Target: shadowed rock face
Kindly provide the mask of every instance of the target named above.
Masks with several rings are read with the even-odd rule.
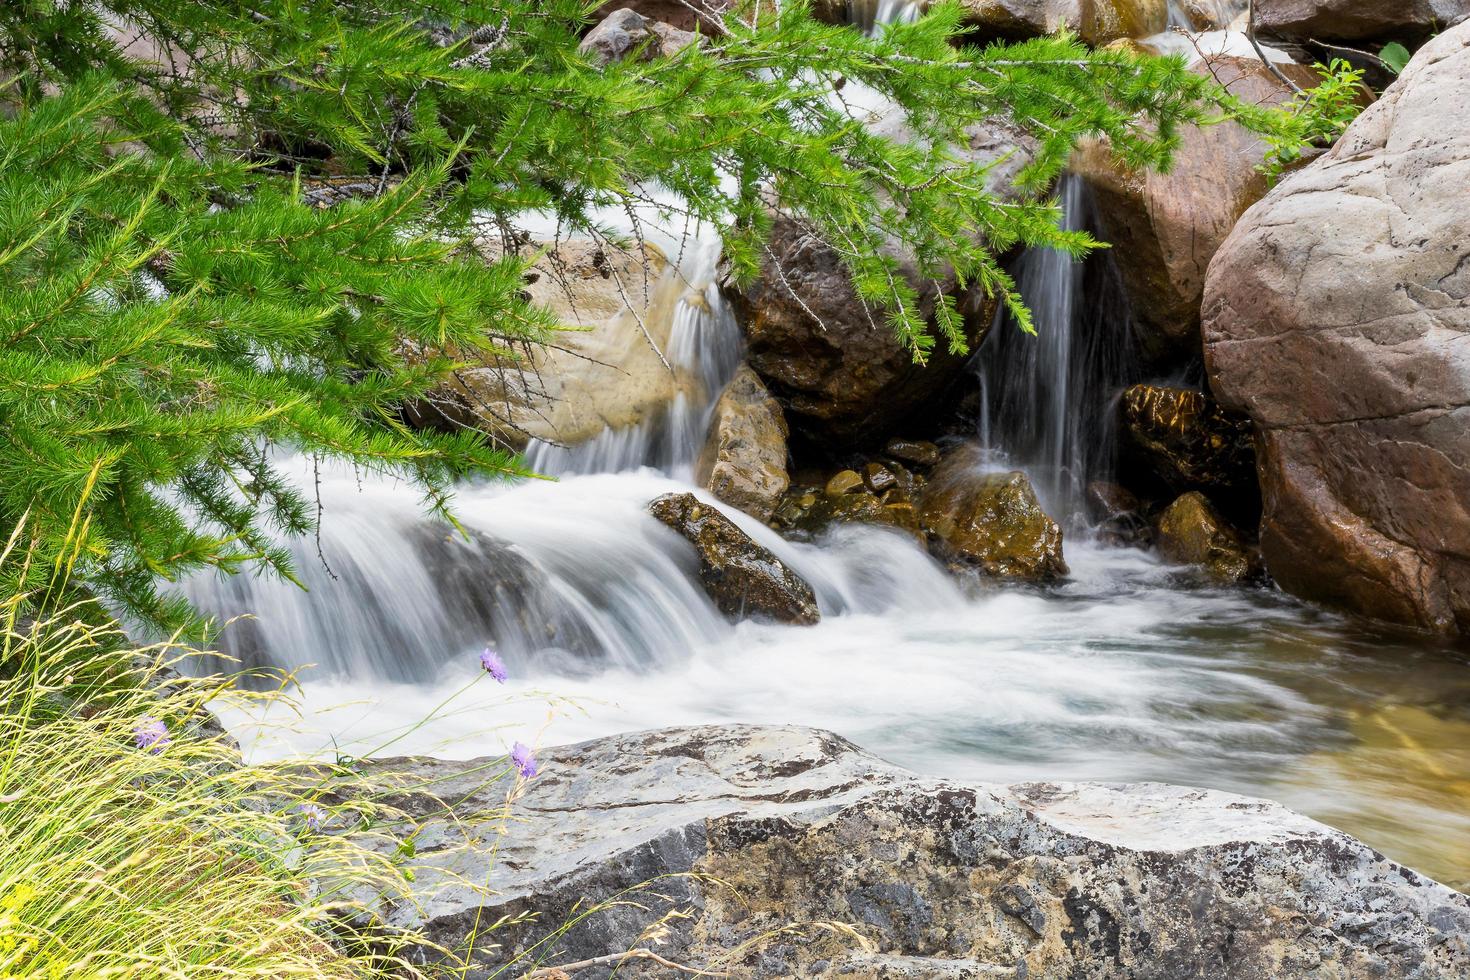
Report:
[[[1249,494],[1255,493],[1254,448],[1249,420],[1227,415],[1205,393],[1191,389],[1139,383],[1126,389],[1122,398],[1123,427],[1131,452],[1141,458],[1156,477],[1176,491],[1198,488]]]
[[[538,919],[486,932],[466,977],[482,979],[575,915],[578,901],[602,901],[660,875],[700,874],[711,878],[666,877],[616,908],[597,913],[543,949],[546,964],[574,962],[635,947],[650,924],[675,907],[689,912],[672,922],[657,951],[671,960],[744,978],[1074,978],[1078,980],[1257,980],[1462,977],[1470,973],[1470,899],[1386,859],[1359,842],[1270,802],[1157,784],[969,786],[915,776],[825,732],[794,727],[711,726],[637,733],[541,752],[542,774],[513,806],[517,819],[501,837],[496,823],[454,823],[428,793],[400,800],[421,822],[415,886],[421,903],[386,909],[391,921],[421,923],[442,945],[459,949],[474,924],[529,912]],[[481,786],[489,760],[460,762],[414,759],[376,763],[471,811],[504,802],[504,785]],[[793,921],[849,924],[859,937],[813,928],[759,940]],[[663,968],[635,960],[620,968],[619,977],[667,977]],[[456,882],[489,884],[488,896]],[[606,978],[607,967],[575,975]]]
[[[924,365],[915,364],[913,353],[888,325],[882,312],[859,299],[837,254],[800,221],[777,214],[757,282],[730,297],[740,311],[748,345],[748,362],[782,402],[793,429],[809,435],[827,450],[880,447],[882,439],[908,420],[915,421],[920,432],[933,426],[932,414],[945,389],[964,373],[968,358],[950,352],[947,343],[937,343]],[[1004,122],[996,121],[970,127],[966,159],[993,164],[986,187],[1005,200],[1018,194],[1013,181],[1030,159],[1028,137]],[[920,311],[930,318],[941,289],[955,296],[972,349],[995,320],[996,303],[976,285],[961,290],[951,274],[944,283],[918,275],[915,260],[897,241],[885,247],[918,293]],[[913,140],[899,113],[892,112],[869,126],[875,134],[903,143]]]
[[[1260,473],[1264,502],[1260,541],[1268,570],[1286,590],[1372,616],[1446,632],[1470,632],[1470,195],[1470,80],[1470,24],[1461,25],[1427,44],[1385,96],[1359,118],[1331,152],[1286,180],[1245,216],[1210,265],[1203,312],[1207,364],[1213,389],[1225,408],[1247,412],[1261,432]]]
[[[698,556],[700,582],[722,612],[733,619],[754,617],[807,626],[821,619],[813,589],[769,550],[758,544],[716,509],[688,493],[670,493],[653,500],[649,506],[649,513],[692,543]]]

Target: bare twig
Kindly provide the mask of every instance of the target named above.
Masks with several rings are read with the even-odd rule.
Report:
[[[1294,93],[1299,95],[1303,92],[1302,88],[1289,78],[1266,54],[1256,38],[1254,26],[1254,0],[1249,0],[1247,8],[1246,35],[1249,42],[1262,62],[1275,77],[1291,89]]]

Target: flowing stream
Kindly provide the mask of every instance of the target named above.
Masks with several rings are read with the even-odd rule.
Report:
[[[688,489],[714,398],[740,358],[740,334],[713,281],[715,250],[697,246],[672,274],[687,280],[665,351],[683,392],[662,416],[571,449],[536,444],[528,458],[558,481],[463,485],[456,500],[465,535],[425,519],[411,487],[283,459],[323,500],[321,540],[294,543],[305,590],[266,578],[197,576],[182,586],[193,602],[224,619],[249,614],[225,630],[222,648],[249,666],[301,667],[302,716],[229,721],[257,756],[321,752],[362,754],[391,739],[393,752],[464,758],[504,752],[512,740],[550,744],[651,727],[706,723],[796,723],[833,729],[879,755],[928,773],[975,781],[1160,780],[1270,797],[1351,833],[1449,884],[1470,887],[1470,665],[1463,655],[1321,612],[1268,589],[1214,589],[1142,552],[1090,541],[1076,490],[1102,463],[1107,434],[1084,426],[1081,406],[1106,398],[1136,370],[1122,337],[1099,334],[1099,321],[1120,322],[1085,297],[1078,268],[1056,254],[1028,255],[1018,273],[1042,334],[1033,340],[1000,323],[978,357],[989,412],[978,438],[1000,459],[1031,469],[1051,509],[1068,523],[1069,581],[1053,587],[1004,586],[966,592],[904,534],[850,525],[813,544],[791,543],[738,512],[729,515],[814,584],[824,618],[814,628],[725,621],[699,586],[689,545],[645,513],[646,502],[666,490]],[[501,651],[513,676],[502,688],[478,670],[477,654],[487,644]],[[1072,181],[1061,190],[1072,222],[1087,204]],[[884,3],[874,17],[904,16],[918,5]]]

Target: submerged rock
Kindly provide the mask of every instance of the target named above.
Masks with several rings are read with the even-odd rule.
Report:
[[[1273,579],[1292,593],[1371,616],[1448,633],[1470,633],[1470,194],[1470,30],[1466,23],[1428,42],[1384,96],[1355,121],[1335,147],[1311,165],[1289,176],[1243,218],[1211,264],[1205,295],[1204,334],[1211,387],[1225,408],[1246,412],[1261,432],[1262,552]]]
[[[742,365],[716,403],[707,441],[698,465],[699,481],[719,499],[764,522],[769,521],[775,508],[790,484],[787,468],[787,426],[780,406],[750,367]]]
[[[670,493],[651,501],[648,512],[693,544],[698,558],[700,582],[722,612],[733,619],[754,617],[808,626],[821,619],[812,587],[774,555],[751,538],[722,513],[689,493]]]
[[[1160,553],[1171,562],[1201,567],[1215,580],[1232,584],[1247,581],[1257,574],[1257,563],[1237,532],[1230,526],[1202,493],[1195,491],[1182,495],[1160,514],[1157,530],[1157,546]]]
[[[1122,398],[1123,428],[1130,446],[1158,478],[1174,490],[1207,489],[1254,494],[1256,490],[1255,457],[1251,426],[1247,418],[1226,413],[1206,393],[1193,389],[1139,383],[1126,389]]]
[[[519,974],[529,963],[496,973],[595,903],[612,901],[533,953],[547,967],[615,954],[649,943],[645,933],[666,915],[655,951],[675,962],[740,978],[1067,978],[1071,980],[1335,980],[1463,977],[1470,973],[1470,899],[1393,862],[1348,836],[1264,800],[1162,785],[1028,784],[979,786],[925,778],[876,758],[834,734],[796,727],[709,726],[635,733],[540,752],[542,773],[513,806],[514,822],[468,815],[501,807],[506,788],[484,782],[488,759],[463,762],[415,759],[369,764],[434,791],[397,799],[416,820],[415,890],[419,901],[384,909],[390,923],[419,926],[442,947],[468,953],[467,979]],[[627,960],[616,975],[637,980],[671,975],[648,961]],[[607,978],[613,965],[575,975]],[[457,816],[446,814],[442,800],[456,800]],[[478,923],[477,948],[463,948]]]
[[[986,471],[972,452],[961,450],[950,454],[933,474],[920,500],[920,520],[938,556],[953,563],[975,567],[991,576],[1045,581],[1063,577],[1069,572],[1063,556],[1063,535],[1060,526],[1044,512],[1025,473]]]

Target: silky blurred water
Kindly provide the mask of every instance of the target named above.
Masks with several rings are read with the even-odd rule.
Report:
[[[688,546],[642,511],[648,499],[681,484],[646,470],[461,492],[457,517],[545,576],[522,593],[495,574],[501,552],[471,550],[464,570],[439,579],[422,564],[423,522],[405,489],[335,477],[325,480],[324,554],[338,577],[332,580],[312,552],[298,556],[311,592],[268,581],[197,579],[187,589],[196,602],[223,615],[254,611],[243,656],[284,666],[319,664],[302,672],[306,716],[282,729],[241,733],[262,757],[329,750],[355,755],[408,730],[392,751],[465,758],[500,752],[514,739],[552,745],[642,728],[723,722],[794,723],[833,729],[880,755],[923,772],[968,780],[1163,780],[1273,798],[1360,837],[1395,857],[1452,884],[1470,884],[1470,665],[1453,653],[1399,636],[1381,635],[1268,590],[1212,589],[1138,551],[1069,541],[1070,581],[1055,587],[994,587],[967,594],[904,534],[851,526],[816,544],[788,543],[741,515],[731,515],[813,582],[825,617],[811,628],[724,621],[698,586]],[[514,678],[503,688],[478,675],[477,654],[487,642],[504,651]],[[554,636],[527,628],[516,613],[558,624]],[[486,589],[504,593],[488,613],[476,595]],[[468,683],[471,687],[425,724],[433,708]]]

